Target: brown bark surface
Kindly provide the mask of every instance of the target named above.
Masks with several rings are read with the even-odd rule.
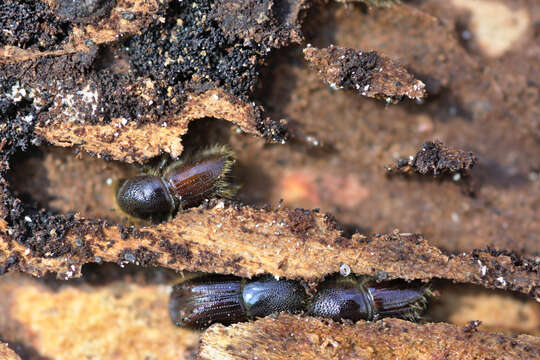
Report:
[[[236,324],[229,327],[214,325],[203,334],[201,347],[199,352],[201,359],[243,359],[260,358],[276,360],[281,359],[289,359],[293,353],[295,359],[411,359],[487,359],[495,356],[499,359],[531,359],[540,357],[540,345],[536,338],[525,336],[509,337],[477,330],[468,331],[452,325],[436,323],[422,325],[396,319],[381,320],[376,322],[358,322],[352,326],[317,319],[282,314],[276,318],[265,318],[249,323]]]
[[[212,117],[226,120],[235,124],[243,131],[250,134],[258,134],[256,129],[257,113],[257,108],[251,104],[229,95],[220,89],[213,89],[198,95],[189,96],[182,111],[174,117],[166,118],[159,124],[152,123],[140,125],[134,124],[123,125],[122,119],[114,119],[111,123],[104,125],[93,125],[79,124],[75,122],[52,122],[36,127],[35,133],[39,135],[52,144],[64,147],[78,146],[85,151],[100,154],[105,153],[112,158],[130,163],[136,161],[141,162],[149,158],[157,156],[163,152],[169,153],[172,157],[179,157],[182,152],[181,136],[187,132],[189,123],[193,120],[208,117]]]
[[[293,279],[316,280],[339,271],[341,264],[349,265],[353,273],[367,274],[384,279],[402,278],[410,280],[439,278],[525,293],[538,300],[540,296],[539,269],[534,260],[517,257],[509,253],[494,251],[478,251],[449,256],[432,246],[419,235],[399,233],[368,237],[356,234],[350,239],[343,237],[327,215],[303,210],[257,209],[249,207],[231,206],[220,200],[212,209],[195,209],[178,215],[172,220],[159,225],[135,228],[85,220],[74,220],[61,241],[47,243],[41,248],[29,252],[13,240],[2,244],[0,256],[3,271],[23,271],[40,277],[48,271],[57,273],[60,278],[79,277],[82,264],[90,262],[115,262],[119,264],[158,265],[177,270],[227,273],[245,277],[266,273]],[[63,257],[51,257],[50,254],[64,252]]]
[[[95,284],[72,284],[64,286],[55,282],[44,283],[20,276],[7,275],[0,285],[0,289],[4,295],[0,301],[1,317],[0,330],[5,340],[16,349],[18,344],[26,344],[24,358],[78,358],[133,358],[186,359],[191,358],[190,353],[195,351],[198,341],[198,333],[189,330],[175,328],[166,311],[170,285],[138,282],[127,279],[107,282],[106,287]]]
[[[96,357],[187,358],[247,358],[252,352],[260,358],[445,358],[538,358],[538,336],[540,317],[540,144],[539,39],[540,7],[532,0],[422,1],[376,8],[357,3],[290,1],[85,1],[79,8],[64,0],[29,1],[7,0],[0,10],[0,285],[0,338],[23,359]],[[167,293],[177,278],[166,270],[230,274],[247,277],[265,273],[301,281],[310,286],[344,266],[379,280],[396,279],[432,281],[436,295],[425,319],[439,323],[418,324],[392,319],[372,323],[338,324],[304,316],[283,315],[228,327],[216,326],[203,333],[201,349],[197,349],[200,333],[171,326],[167,312]],[[153,224],[126,218],[116,205],[115,188],[121,179],[138,173],[137,165],[155,163],[162,154],[176,158],[216,143],[229,145],[238,156],[232,180],[243,187],[232,201],[213,200],[179,213],[169,221]],[[435,176],[387,176],[388,164],[395,164],[391,172]],[[482,320],[479,332],[467,323]],[[322,79],[344,89],[334,92]],[[383,98],[395,106],[365,97]]]
[[[0,356],[2,359],[9,360],[20,360],[20,358],[13,350],[9,348],[7,344],[3,343],[0,343]]]
[[[331,46],[327,48],[319,49],[309,46],[303,50],[305,58],[329,85],[336,89],[347,88],[356,90],[363,96],[382,99],[389,103],[396,103],[404,97],[420,100],[426,98],[425,84],[418,80],[403,67],[384,56],[379,55],[375,52],[364,53],[360,50]]]

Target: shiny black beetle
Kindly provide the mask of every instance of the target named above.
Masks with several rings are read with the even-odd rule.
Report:
[[[206,198],[218,197],[231,198],[236,191],[236,187],[232,186],[227,182],[227,178],[235,161],[233,152],[227,147],[218,145],[211,147],[185,159],[176,161],[167,167],[161,172],[161,167],[153,174],[140,175],[124,180],[118,190],[116,196],[119,207],[128,214],[137,218],[159,220],[169,218],[179,209],[183,209],[199,205]]]
[[[429,288],[425,284],[409,283],[398,280],[378,283],[366,276],[334,276],[320,283],[314,295],[308,295],[305,288],[297,281],[264,276],[250,280],[231,276],[211,275],[186,281],[175,286],[170,297],[169,312],[174,323],[179,326],[204,328],[214,323],[229,324],[266,316],[279,312],[297,313],[304,312],[312,316],[326,317],[337,321],[344,319],[355,321],[362,319],[371,320],[390,316],[418,320],[426,305],[426,298],[429,294]]]
[[[305,290],[300,283],[289,280],[277,280],[270,276],[264,276],[251,280],[244,279],[232,276],[216,275],[210,275],[181,283],[173,287],[169,305],[169,313],[174,323],[178,326],[183,326],[199,328],[204,328],[214,323],[228,324],[245,321],[257,317],[263,317],[276,312],[298,313],[304,310],[307,299]]]

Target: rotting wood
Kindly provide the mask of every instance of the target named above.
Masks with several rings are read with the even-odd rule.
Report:
[[[71,53],[88,51],[90,47],[102,44],[118,41],[120,33],[123,37],[132,35],[138,32],[145,26],[158,19],[157,11],[160,5],[160,1],[156,0],[135,1],[123,0],[117,0],[114,7],[110,11],[110,16],[104,18],[94,24],[75,24],[70,34],[69,38],[59,49],[40,51],[36,49],[24,49],[14,46],[5,46],[0,49],[0,63],[11,63],[36,59],[40,57],[65,55]],[[45,2],[53,9],[57,6],[58,0],[49,0]],[[125,14],[130,14],[129,17]]]
[[[1,278],[0,289],[3,295],[0,299],[0,332],[6,342],[20,345],[27,354],[20,352],[24,359],[55,359],[61,354],[64,358],[75,359],[89,358],[104,359],[148,358],[161,359],[187,359],[198,343],[199,333],[190,330],[175,327],[169,317],[167,308],[170,286],[165,284],[144,283],[130,280],[129,276],[97,285],[58,281],[45,282],[20,274],[10,274]],[[0,344],[0,359],[5,360],[2,356],[2,349]]]
[[[387,167],[387,174],[394,174],[392,173],[408,175],[416,173],[422,175],[431,175],[435,177],[444,175],[457,173],[467,175],[478,160],[476,156],[471,152],[447,146],[439,140],[433,141],[426,141],[418,151],[415,156],[411,156],[396,161],[395,165]]]
[[[140,125],[133,122],[122,123],[122,119],[114,119],[108,124],[89,125],[84,123],[60,121],[40,124],[36,127],[35,132],[51,143],[58,146],[79,146],[86,151],[101,155],[105,148],[107,155],[114,159],[127,162],[142,161],[158,155],[163,151],[169,153],[173,158],[181,155],[183,149],[181,136],[187,132],[189,123],[194,120],[206,117],[212,117],[229,121],[238,126],[242,131],[254,135],[259,135],[256,123],[260,115],[260,111],[257,106],[227,94],[221,89],[213,89],[198,95],[189,96],[180,113],[176,116],[169,116],[159,123],[148,123]]]
[[[265,255],[264,261],[258,258],[252,263],[247,263],[240,250],[247,246],[239,236],[239,229],[231,225],[231,215],[226,217],[224,234],[215,235],[223,225],[219,220],[225,210],[203,210],[198,216],[187,212],[183,220],[174,220],[171,225],[164,224],[164,236],[157,231],[158,227],[144,228],[133,231],[114,225],[106,225],[102,221],[84,220],[66,222],[71,228],[66,237],[54,239],[54,245],[69,251],[63,257],[40,252],[40,248],[30,249],[20,243],[10,238],[7,221],[1,220],[0,229],[4,230],[1,236],[4,242],[0,242],[0,270],[25,270],[39,274],[47,270],[60,272],[63,277],[76,276],[82,263],[107,259],[121,263],[134,261],[140,264],[156,264],[174,268],[200,267],[206,270],[212,269],[215,260],[217,271],[248,274],[260,271],[288,272],[292,274],[308,272],[307,266],[313,267],[310,271],[319,272],[317,259],[327,260],[323,257],[331,253],[329,267],[332,272],[336,272],[335,261],[348,260],[349,254],[359,248],[359,254],[369,259],[356,260],[358,272],[376,263],[377,268],[366,270],[382,279],[405,274],[405,277],[432,276],[442,273],[448,278],[462,282],[480,283],[488,287],[496,287],[528,293],[534,298],[539,299],[538,276],[538,261],[521,257],[509,252],[491,250],[462,253],[453,257],[448,257],[435,248],[423,243],[422,239],[415,235],[395,234],[376,237],[368,244],[366,238],[356,235],[350,245],[346,245],[350,240],[342,238],[338,235],[334,238],[327,235],[334,235],[334,230],[329,227],[323,230],[318,220],[309,223],[295,222],[283,239],[269,229],[264,230],[260,239],[254,235],[246,236],[245,241],[256,241],[249,249]],[[449,87],[467,107],[473,110],[473,118],[478,125],[478,118],[487,117],[491,120],[496,119],[502,114],[506,118],[517,119],[521,128],[535,130],[534,106],[535,96],[519,83],[533,77],[526,74],[536,74],[534,67],[511,76],[505,75],[515,69],[508,64],[514,64],[515,68],[526,67],[527,62],[520,59],[526,55],[516,50],[511,58],[500,62],[501,66],[491,68],[478,65],[474,54],[470,55],[456,44],[458,40],[453,20],[444,26],[450,30],[445,32],[437,31],[444,25],[434,15],[410,16],[421,12],[410,8],[396,6],[393,10],[370,15],[370,19],[379,19],[374,23],[364,18],[360,22],[362,26],[358,26],[358,17],[347,15],[354,22],[354,26],[369,37],[379,39],[374,33],[399,34],[398,38],[385,38],[372,48],[387,52],[383,44],[402,44],[402,51],[394,50],[393,55],[408,63],[417,75],[425,71],[434,91],[446,96],[444,88]],[[274,250],[290,245],[296,241],[306,240],[305,247],[318,244],[320,238],[329,241],[329,250],[313,253],[301,246],[291,247],[289,258],[276,258]],[[486,221],[479,221],[478,228],[487,228],[486,233],[479,236],[487,241],[506,236],[518,245],[527,235],[527,231],[515,235],[512,231],[500,233]],[[503,146],[505,155],[516,151],[512,144],[498,138],[504,135],[504,127],[486,126],[493,130],[488,134],[478,131],[482,135],[497,139]],[[478,68],[487,69],[481,79],[471,83],[480,84],[493,83],[492,90],[466,85],[466,79],[475,79],[472,75]],[[395,347],[406,346],[411,339],[422,339],[430,334],[429,328],[423,328],[425,333],[402,338],[402,342],[395,342]],[[278,211],[268,210],[269,216],[252,222],[253,226],[264,224],[259,220],[269,221],[271,217],[288,218]],[[197,238],[196,243],[187,243],[182,232],[192,225],[202,238],[187,230],[187,240]],[[504,357],[506,349],[501,346],[495,346],[493,356]],[[24,138],[3,138],[0,147],[4,146],[6,141],[16,143],[19,139],[24,145]],[[379,259],[386,259],[382,266],[388,269],[397,268],[396,273],[388,273],[379,267]],[[302,267],[304,253],[293,253],[292,249],[308,253],[306,268]],[[110,145],[105,141],[97,154],[108,151]],[[496,111],[487,111],[484,100],[489,100]],[[3,194],[9,194],[9,187],[1,178]],[[103,33],[104,39],[108,36],[122,37],[122,33]],[[13,210],[3,205],[0,214],[6,219],[6,211]],[[539,343],[537,338],[520,336],[531,343]],[[421,39],[419,48],[406,39]],[[131,162],[129,155],[119,154],[119,159]],[[473,129],[466,129],[467,139],[472,140]],[[191,223],[189,219],[197,220],[210,228]],[[493,157],[498,161],[506,158],[494,152]],[[512,212],[527,219],[527,212]],[[314,235],[314,239],[305,240],[303,234]],[[522,152],[526,157],[535,150],[532,146],[528,152]],[[225,251],[226,260],[220,258],[222,247]],[[384,135],[375,139],[384,144]],[[103,253],[105,257],[95,256],[94,251]],[[67,59],[57,59],[61,64],[68,63]],[[462,226],[462,235],[470,230]],[[339,31],[341,20],[337,19],[336,24]],[[8,159],[1,155],[3,160],[8,167]],[[489,213],[485,218],[500,216]],[[249,214],[259,211],[247,208]],[[500,221],[512,220],[512,216],[506,217]],[[89,51],[86,46],[76,51]],[[151,244],[158,235],[159,243]],[[44,58],[45,51],[36,55]],[[146,159],[144,153],[137,161]],[[221,245],[230,239],[232,244]],[[440,116],[433,116],[433,120],[440,120]],[[366,39],[357,36],[363,44]],[[279,93],[285,99],[288,93]],[[55,4],[56,0],[47,0],[51,4]],[[149,3],[136,0],[136,4]],[[524,169],[536,169],[533,165]],[[372,228],[390,228],[386,227],[372,226]],[[438,132],[447,133],[438,127]],[[433,349],[437,349],[438,344],[433,344]],[[309,98],[315,102],[318,97]],[[25,212],[18,220],[25,218]],[[244,227],[253,232],[254,228]],[[442,265],[436,261],[443,259]],[[20,60],[25,59],[22,52]],[[528,234],[536,232],[529,229]],[[205,260],[207,264],[197,263]],[[513,108],[528,110],[517,111]],[[321,117],[313,116],[316,121]],[[283,2],[286,6],[292,2]],[[511,197],[515,194],[507,191]],[[359,245],[353,242],[361,240]],[[264,340],[271,342],[271,337]],[[410,119],[405,117],[403,123]],[[216,233],[210,232],[217,228]],[[511,123],[508,128],[514,128]],[[512,209],[510,204],[506,209]],[[441,239],[442,244],[447,239]],[[239,249],[232,248],[239,245]],[[165,251],[162,247],[170,249]],[[147,138],[142,138],[145,143]]]
[[[12,350],[8,347],[8,344],[2,343],[0,343],[0,358],[4,360],[21,360],[21,358]]]
[[[275,318],[265,318],[252,322],[236,324],[228,327],[214,325],[202,334],[201,347],[198,355],[203,359],[221,360],[230,359],[256,358],[273,360],[290,359],[293,353],[295,359],[400,359],[476,359],[492,358],[496,354],[497,359],[531,359],[540,357],[540,345],[537,338],[524,335],[512,337],[481,331],[465,331],[457,326],[441,323],[418,324],[396,319],[386,319],[375,322],[360,321],[355,324],[343,324],[300,316],[282,314]]]
[[[372,275],[382,280],[396,278],[429,280],[433,278],[449,279],[457,282],[478,284],[489,287],[522,292],[540,301],[540,265],[531,259],[525,259],[511,253],[481,250],[449,256],[432,246],[420,235],[395,233],[370,237],[355,234],[351,239],[343,237],[326,215],[310,211],[283,209],[257,209],[247,206],[230,206],[221,201],[211,209],[198,208],[179,214],[171,221],[158,225],[135,228],[82,219],[73,221],[69,226],[64,238],[33,251],[6,236],[8,229],[5,222],[0,225],[5,239],[0,244],[0,265],[3,272],[17,270],[40,276],[49,271],[54,272],[62,279],[80,276],[81,267],[84,263],[107,261],[123,264],[158,265],[172,269],[213,273],[228,273],[244,277],[267,273],[282,277],[312,281],[337,272],[342,264],[349,265],[353,273]],[[61,256],[51,258],[51,254],[61,250],[65,253]]]
[[[373,51],[367,52],[332,45],[327,48],[320,49],[310,46],[304,49],[304,56],[313,68],[318,71],[320,76],[335,89],[345,88],[358,90],[363,96],[382,99],[390,103],[395,103],[405,96],[414,99],[422,99],[426,97],[425,85],[411,74],[401,65],[396,63],[387,57],[380,55]]]

